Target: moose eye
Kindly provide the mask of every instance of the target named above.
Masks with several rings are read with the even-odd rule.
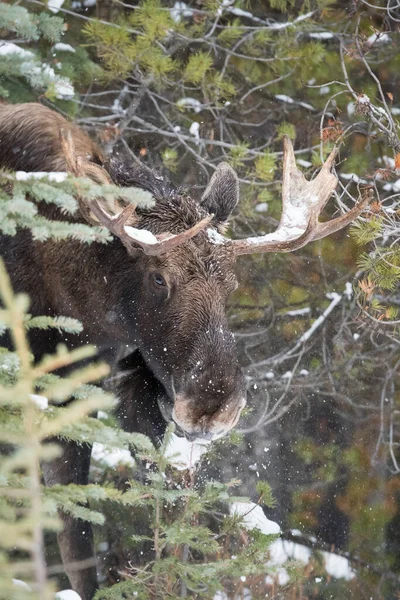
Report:
[[[155,273],[153,276],[154,283],[155,283],[157,287],[164,287],[166,286],[166,282],[162,275],[158,273]]]

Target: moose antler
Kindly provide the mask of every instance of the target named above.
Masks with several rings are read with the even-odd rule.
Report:
[[[318,223],[319,216],[337,185],[338,179],[331,171],[338,149],[334,149],[325,162],[316,178],[308,182],[301,171],[297,168],[292,144],[289,138],[285,136],[284,141],[282,198],[283,202],[282,216],[278,228],[275,232],[266,235],[227,242],[236,255],[271,252],[290,252],[300,248],[309,242],[320,239],[343,228],[359,216],[369,202],[368,196],[345,214],[328,222]]]
[[[158,235],[153,235],[149,230],[137,229],[132,226],[135,222],[135,206],[132,204],[126,207],[122,212],[115,216],[112,216],[105,212],[98,202],[96,201],[91,205],[91,209],[101,224],[105,227],[121,240],[128,249],[134,250],[141,247],[145,254],[155,256],[162,254],[182,244],[196,235],[209,224],[214,215],[209,215],[187,230],[178,234],[165,233]],[[140,220],[136,216],[136,223]],[[131,225],[126,224],[130,221]]]
[[[140,247],[145,254],[154,256],[162,254],[182,244],[196,235],[211,222],[213,215],[209,215],[187,230],[178,234],[165,233],[155,236],[149,230],[137,229],[132,225],[138,224],[139,219],[135,214],[136,208],[135,204],[130,204],[115,215],[110,215],[105,211],[97,200],[93,200],[88,203],[88,207],[100,223],[121,240],[128,250],[134,250]],[[76,156],[73,138],[69,131],[60,130],[60,140],[66,161],[68,170],[78,177],[87,177],[99,183],[112,183],[110,176],[102,167]]]

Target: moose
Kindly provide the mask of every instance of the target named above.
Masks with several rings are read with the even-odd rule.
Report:
[[[95,344],[101,357],[113,365],[121,347],[134,346],[134,351],[119,364],[124,376],[118,393],[120,404],[117,410],[123,429],[140,431],[156,437],[162,434],[165,421],[174,421],[181,433],[191,440],[198,438],[217,439],[235,426],[246,401],[246,386],[225,312],[227,298],[237,286],[233,268],[237,257],[245,254],[275,252],[291,252],[341,229],[359,216],[365,207],[363,200],[346,213],[328,222],[319,223],[319,215],[337,186],[337,179],[333,172],[335,150],[328,158],[315,178],[308,182],[296,165],[293,147],[288,137],[284,141],[282,215],[277,231],[262,236],[233,240],[225,236],[225,226],[239,199],[239,180],[233,169],[226,163],[219,164],[199,202],[133,161],[118,157],[108,158],[84,132],[55,111],[36,103],[0,106],[0,168],[28,171],[66,171],[101,182],[111,182],[120,186],[133,186],[148,192],[154,200],[152,207],[142,208],[129,204],[112,212],[102,199],[79,201],[79,215],[67,219],[105,226],[114,237],[111,243],[86,245],[75,240],[35,242],[28,230],[21,230],[13,237],[3,235],[0,239],[1,252],[16,291],[29,293],[33,315],[65,315],[79,319],[84,325],[83,334],[66,337],[70,347],[87,343]],[[91,600],[97,587],[91,527],[64,514],[59,543],[62,559],[73,589],[85,600]],[[62,456],[43,466],[46,485],[88,482],[91,447],[70,442],[62,444]],[[30,333],[30,344],[36,360],[53,351],[65,337],[53,330]],[[49,218],[64,219],[54,207],[40,203],[40,212]]]

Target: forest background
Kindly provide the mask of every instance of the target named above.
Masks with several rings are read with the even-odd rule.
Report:
[[[395,598],[399,595],[400,545],[400,413],[398,383],[400,253],[397,247],[400,186],[399,94],[400,60],[400,5],[398,0],[345,1],[301,0],[208,0],[123,2],[119,0],[28,0],[0,4],[0,96],[4,102],[39,101],[74,119],[110,152],[126,148],[139,160],[200,197],[216,165],[225,159],[239,172],[242,198],[230,232],[236,237],[274,230],[279,219],[282,136],[287,134],[294,140],[298,163],[310,178],[335,143],[341,144],[337,169],[340,184],[329,215],[345,210],[371,189],[374,197],[368,212],[351,228],[289,255],[272,254],[242,258],[238,266],[239,290],[230,298],[229,315],[248,380],[249,410],[240,423],[235,441],[221,441],[201,469],[202,481],[240,479],[236,493],[258,500],[257,481],[267,479],[276,501],[265,512],[280,525],[291,570],[283,572],[279,560],[271,568],[270,580],[257,573],[231,583],[219,597],[225,597],[328,598]],[[116,526],[110,506],[107,521],[114,521],[106,538],[115,565],[104,572],[105,586],[114,584],[126,558],[120,541],[129,534]],[[321,557],[327,549],[347,556],[352,568],[334,577]],[[7,233],[24,225],[12,203],[3,209],[2,229]],[[93,477],[109,482],[128,478],[129,464],[107,470],[104,465]],[[88,414],[94,406],[88,398],[81,414]],[[9,356],[1,375],[9,379]],[[60,235],[49,229],[36,235]],[[183,588],[177,598],[190,592]]]

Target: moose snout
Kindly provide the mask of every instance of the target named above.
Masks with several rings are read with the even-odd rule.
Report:
[[[225,435],[231,429],[235,426],[239,419],[241,411],[246,402],[244,398],[237,399],[233,399],[226,401],[213,412],[205,412],[200,403],[179,393],[175,399],[172,415],[173,420],[183,432],[185,436],[190,442],[199,439],[210,441],[217,439]]]

